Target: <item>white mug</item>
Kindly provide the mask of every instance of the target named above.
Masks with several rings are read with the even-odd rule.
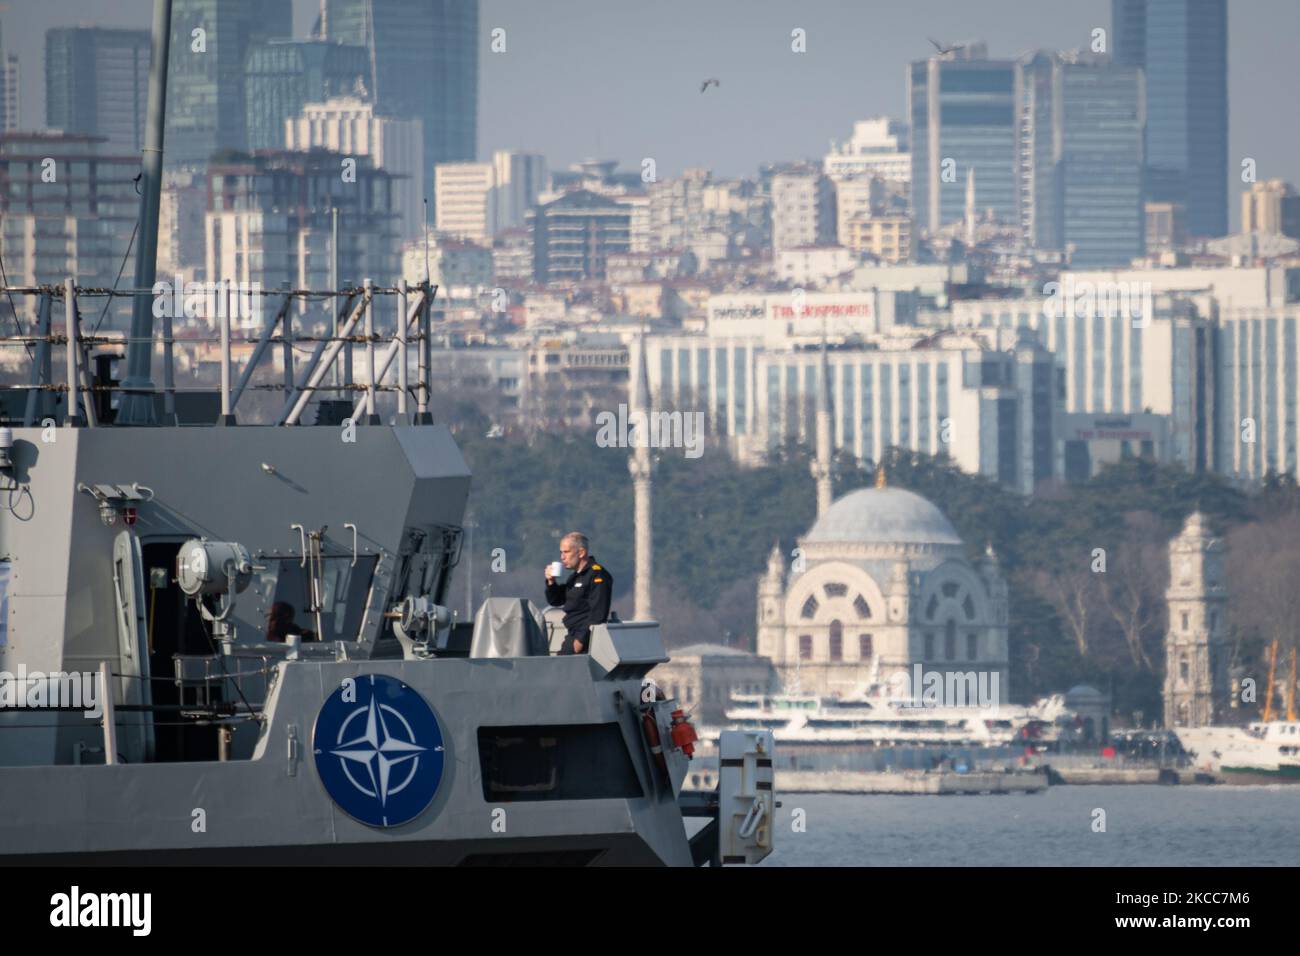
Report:
[[[561,561],[553,561],[548,567],[548,572],[553,579],[559,580],[564,574],[566,569],[565,569]]]

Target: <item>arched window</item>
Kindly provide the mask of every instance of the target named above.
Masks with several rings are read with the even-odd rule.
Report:
[[[854,604],[854,609],[860,619],[869,619],[871,616],[870,608],[863,596],[859,594],[855,597]]]
[[[847,595],[847,585],[835,582],[831,582],[824,585],[824,591],[828,597],[841,597]]]
[[[829,632],[829,643],[830,659],[834,661],[839,661],[843,659],[842,648],[842,626],[840,620],[835,620],[831,622]]]
[[[804,619],[810,619],[814,618],[819,607],[819,603],[814,596],[810,595],[803,604],[801,611],[801,617]]]
[[[975,610],[973,601],[970,595],[968,593],[962,603],[962,606],[965,616],[968,621],[973,620],[975,616]]]

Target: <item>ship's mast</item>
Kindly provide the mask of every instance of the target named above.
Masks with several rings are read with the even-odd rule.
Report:
[[[1274,689],[1275,685],[1275,672],[1278,650],[1278,643],[1276,639],[1270,644],[1269,657],[1269,668],[1265,696],[1264,710],[1262,716],[1263,721],[1267,722],[1272,719]]]
[[[1297,653],[1296,648],[1292,647],[1290,654],[1290,662],[1286,696],[1287,708],[1287,721],[1293,721],[1297,719],[1295,707],[1296,669]]]
[[[154,405],[151,365],[153,350],[153,317],[150,299],[141,292],[154,286],[156,271],[156,257],[161,187],[167,76],[168,70],[172,0],[155,0],[154,7],[147,118],[143,151],[139,227],[139,242],[136,249],[135,276],[131,329],[127,347],[127,370],[122,385],[123,393],[117,422],[130,425],[151,425],[157,423]]]

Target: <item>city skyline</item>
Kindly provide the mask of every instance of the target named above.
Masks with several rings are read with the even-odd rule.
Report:
[[[636,169],[642,158],[654,157],[660,178],[693,166],[709,167],[719,177],[753,176],[760,163],[822,156],[829,142],[846,138],[854,121],[876,115],[906,115],[906,64],[932,52],[927,36],[946,41],[985,39],[991,58],[1010,58],[1033,50],[1085,48],[1095,27],[1111,28],[1110,2],[1035,4],[1032,17],[1018,0],[994,0],[978,5],[929,0],[907,6],[822,4],[793,12],[776,3],[718,4],[699,9],[675,2],[658,5],[650,16],[641,7],[576,0],[564,5],[564,13],[505,0],[482,0],[480,7],[478,158],[502,147],[542,153],[553,170],[590,156],[617,159],[624,169]],[[1256,159],[1258,179],[1300,180],[1300,130],[1277,121],[1285,89],[1300,81],[1300,67],[1285,49],[1290,32],[1277,24],[1300,18],[1300,10],[1284,0],[1261,0],[1248,8],[1234,6],[1228,29],[1229,110],[1228,213],[1233,227],[1239,221],[1240,161]],[[126,0],[106,10],[73,0],[52,1],[4,18],[5,46],[22,59],[24,127],[44,116],[44,35],[48,28],[86,24],[148,28],[150,0]],[[317,0],[294,0],[294,36],[308,36],[318,8]],[[805,29],[808,53],[791,53],[791,29]],[[491,33],[497,26],[505,30],[506,52],[490,52]],[[718,76],[722,83],[702,96],[698,85],[704,76]],[[1273,83],[1258,83],[1259,63],[1268,63]],[[636,43],[611,43],[611,37],[634,36]],[[784,135],[776,115],[787,117]]]

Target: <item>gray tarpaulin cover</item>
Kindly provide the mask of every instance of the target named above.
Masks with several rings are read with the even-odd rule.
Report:
[[[505,658],[531,656],[545,656],[549,653],[540,611],[526,599],[501,597],[485,599],[476,617],[471,641],[470,658]]]

